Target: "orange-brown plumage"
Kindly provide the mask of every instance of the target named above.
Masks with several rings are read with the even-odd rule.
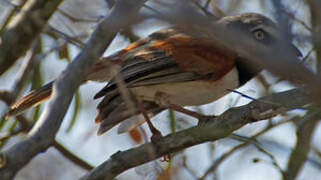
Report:
[[[168,50],[173,57],[182,69],[186,71],[194,72],[198,74],[207,74],[212,73],[212,78],[209,79],[213,81],[219,79],[231,70],[234,66],[237,55],[228,49],[223,47],[223,46],[212,39],[206,38],[193,38],[187,36],[183,37],[175,37],[171,38],[166,41],[168,45],[164,45],[171,48]],[[162,48],[162,46],[159,47]]]
[[[93,98],[104,98],[97,107],[98,113],[95,121],[100,124],[99,134],[103,133],[133,115],[142,113],[137,107],[137,101],[134,101],[135,109],[129,110],[119,91],[118,86],[114,78],[115,74],[111,73],[111,66],[117,64],[120,68],[119,74],[122,78],[130,92],[133,100],[137,98],[141,100],[144,107],[148,115],[152,116],[167,108],[158,102],[157,94],[165,94],[167,103],[181,106],[205,104],[214,101],[228,93],[227,89],[234,89],[245,83],[259,72],[261,68],[251,64],[240,57],[230,48],[225,47],[214,39],[207,36],[189,34],[177,28],[168,28],[156,32],[145,38],[131,44],[125,48],[108,57],[104,58],[96,63],[88,75],[87,80],[104,81],[110,82]],[[251,13],[235,16],[226,17],[217,22],[229,28],[238,28],[250,39],[259,43],[272,42],[277,43],[280,33],[276,26],[270,19],[258,14]],[[32,92],[14,104],[8,114],[13,115],[21,112],[31,106],[40,102],[51,94],[51,84],[38,90]],[[258,31],[266,35],[267,41],[261,41],[262,36],[257,40],[255,34]],[[139,121],[127,127],[131,128],[143,121]],[[288,45],[292,46],[291,41]]]
[[[160,72],[160,77],[168,77],[168,79],[158,79],[152,76],[154,72],[147,72],[142,78],[139,73],[135,76],[127,79],[126,69],[120,72],[132,93],[142,99],[145,106],[149,112],[153,110],[157,112],[163,109],[153,102],[158,91],[167,94],[172,103],[179,105],[196,105],[208,103],[220,97],[228,92],[225,88],[236,88],[239,84],[237,81],[237,71],[232,71],[235,67],[235,63],[238,56],[227,48],[218,43],[214,39],[199,37],[194,37],[174,29],[163,30],[164,34],[169,31],[171,32],[165,36],[160,32],[158,39],[153,39],[153,34],[139,43],[134,43],[118,53],[117,57],[123,60],[127,58],[124,62],[129,69],[131,63],[135,64],[138,58],[141,64],[145,62],[148,65],[164,61],[168,61],[164,68],[154,70]],[[131,116],[128,111],[124,111],[126,104],[121,104],[119,99],[114,100],[117,85],[111,81],[104,89],[97,93],[96,98],[105,96],[104,100],[98,105],[98,114],[94,122],[101,122],[100,133],[104,132],[119,122]],[[170,72],[166,72],[170,68],[174,69],[175,76],[183,76],[178,80],[173,80]],[[226,80],[220,80],[229,73]],[[190,89],[191,93],[185,92],[185,89]],[[157,60],[161,56],[166,60]],[[150,75],[149,79],[143,79]],[[140,113],[136,109],[134,113]],[[139,68],[144,69],[143,65]],[[116,110],[121,108],[121,111]],[[117,113],[117,118],[114,117]]]

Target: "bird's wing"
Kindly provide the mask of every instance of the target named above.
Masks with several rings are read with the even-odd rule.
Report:
[[[126,52],[120,55],[119,59],[123,59],[123,63],[119,75],[124,81],[128,87],[135,87],[169,83],[189,81],[201,79],[210,79],[214,80],[222,77],[233,68],[237,56],[218,44],[213,40],[205,38],[194,38],[183,33],[172,33],[172,35],[164,37],[166,39],[155,39],[147,41],[142,41],[141,46],[133,45],[128,46],[133,48],[125,48]],[[114,77],[102,90],[95,95],[95,99],[107,95],[118,88]]]
[[[156,35],[152,35],[147,38],[129,46],[119,53],[119,58],[123,63],[119,75],[130,89],[132,87],[146,86],[160,84],[198,80],[205,80],[214,81],[219,79],[231,70],[234,66],[236,55],[230,52],[210,39],[204,38],[195,38],[183,33],[171,33],[170,35],[157,32]],[[122,121],[136,114],[140,113],[137,109],[130,111],[118,92],[116,80],[112,79],[101,91],[96,94],[95,98],[105,97],[98,106],[98,114],[95,121],[100,123],[99,135],[113,127]],[[148,102],[144,101],[143,103],[147,112],[154,114],[159,112],[164,109],[153,102]]]

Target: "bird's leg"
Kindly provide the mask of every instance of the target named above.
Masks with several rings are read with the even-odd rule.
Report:
[[[146,111],[146,110],[143,105],[142,101],[138,98],[136,98],[137,103],[140,111],[143,115],[147,123],[149,128],[152,133],[151,142],[157,146],[158,146],[158,144],[159,140],[162,136],[161,132],[154,127]],[[162,160],[160,160],[164,162],[168,162],[170,161],[171,155],[169,154],[162,156]]]
[[[162,137],[162,136],[161,132],[154,127],[150,119],[146,110],[143,105],[142,101],[137,97],[135,98],[138,105],[139,110],[143,115],[147,123],[149,128],[152,133],[151,141],[154,143],[157,143],[157,140]]]
[[[155,95],[155,102],[160,105],[163,106],[164,106],[175,111],[180,112],[184,114],[188,115],[197,119],[198,119],[199,122],[198,123],[199,125],[203,124],[211,118],[213,118],[213,116],[209,116],[198,113],[194,111],[189,110],[181,106],[174,104],[173,104],[170,102],[168,94],[161,92],[157,92]]]

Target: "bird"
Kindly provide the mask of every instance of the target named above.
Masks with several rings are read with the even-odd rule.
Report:
[[[228,89],[236,89],[243,85],[254,77],[262,70],[261,66],[250,62],[237,53],[231,48],[225,47],[224,45],[213,38],[198,36],[186,32],[182,29],[174,26],[157,31],[144,38],[133,43],[121,50],[96,62],[87,76],[86,81],[105,81],[109,83],[95,95],[94,99],[102,99],[97,108],[98,114],[94,121],[100,124],[98,135],[102,134],[129,118],[144,113],[147,123],[149,118],[168,108],[194,115],[197,117],[197,113],[184,109],[184,106],[196,106],[210,103],[217,100],[230,92]],[[276,23],[267,17],[263,15],[255,13],[245,13],[243,14],[223,17],[214,23],[222,25],[227,28],[238,28],[251,40],[267,46],[280,41],[282,34]],[[50,96],[52,88],[53,82],[50,82],[42,87],[32,91],[12,105],[7,114],[9,116],[17,115],[32,106],[39,104]],[[117,78],[123,82],[124,86],[128,91],[128,98],[133,101],[133,105],[131,109],[121,91]],[[289,48],[290,46],[296,56],[302,56],[300,51],[292,42],[288,42]],[[118,67],[117,73],[112,73],[112,67]]]

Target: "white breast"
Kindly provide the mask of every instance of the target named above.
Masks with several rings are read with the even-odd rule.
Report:
[[[144,100],[149,101],[155,101],[155,94],[158,92],[166,93],[168,95],[170,103],[182,106],[190,106],[206,104],[215,101],[229,92],[227,89],[234,89],[239,86],[238,73],[236,68],[234,68],[221,79],[217,81],[213,82],[204,81],[202,80],[186,82],[178,83],[161,84],[143,87],[139,87],[131,88],[132,92]]]

